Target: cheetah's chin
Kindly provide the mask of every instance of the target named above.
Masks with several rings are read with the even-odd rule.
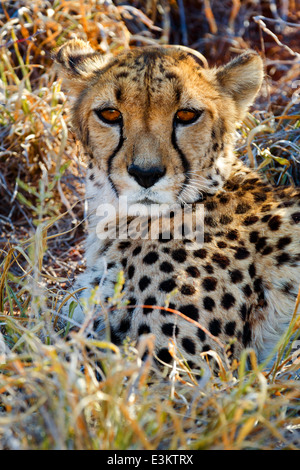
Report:
[[[165,214],[163,213],[170,211],[170,206],[166,204],[162,204],[152,201],[148,200],[143,202],[135,203],[133,204],[128,207],[128,215],[131,216],[147,216],[151,215],[152,216]]]

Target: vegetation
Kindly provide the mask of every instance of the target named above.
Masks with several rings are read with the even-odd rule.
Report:
[[[153,374],[150,359],[143,363],[140,358],[144,348],[153,349],[153,338],[147,337],[139,350],[129,341],[120,349],[108,341],[98,341],[90,336],[90,323],[70,329],[71,321],[64,329],[60,323],[60,301],[75,275],[84,269],[83,247],[85,219],[84,196],[85,161],[80,157],[80,148],[69,128],[68,106],[52,67],[51,50],[74,36],[87,40],[99,51],[116,53],[124,48],[154,44],[176,43],[192,47],[204,54],[210,64],[220,64],[249,46],[259,51],[265,61],[267,76],[264,87],[256,104],[237,130],[238,152],[241,158],[256,166],[276,185],[300,183],[299,159],[300,141],[299,71],[300,67],[299,17],[294,0],[275,2],[228,0],[104,0],[8,0],[0,4],[0,363],[0,449],[99,449],[103,450],[166,449],[198,450],[203,449],[300,449],[300,381],[296,379],[299,360],[295,347],[300,330],[299,295],[289,330],[276,349],[276,361],[271,369],[257,362],[254,351],[246,350],[240,360],[229,367],[219,361],[220,373],[215,377],[208,360],[200,376],[192,372],[169,344],[174,360],[172,368]],[[121,275],[116,290],[117,301],[122,280]],[[295,339],[293,350],[289,341]]]

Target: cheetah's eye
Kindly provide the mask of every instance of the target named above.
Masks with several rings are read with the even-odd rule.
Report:
[[[113,124],[118,123],[122,120],[122,116],[121,112],[116,109],[111,108],[108,108],[104,109],[96,109],[94,110],[98,117],[104,122]]]
[[[204,111],[200,111],[188,109],[181,109],[183,110],[178,110],[175,116],[176,121],[181,124],[190,124],[196,121],[202,113]]]

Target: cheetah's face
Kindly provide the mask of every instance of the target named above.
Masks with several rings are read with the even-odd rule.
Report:
[[[260,58],[253,52],[245,53],[224,67],[217,69],[206,69],[200,66],[192,55],[175,48],[146,48],[122,53],[114,58],[104,58],[81,41],[74,40],[61,47],[56,55],[56,60],[65,79],[66,87],[73,96],[73,125],[90,156],[89,173],[90,184],[100,186],[115,199],[126,195],[129,205],[141,203],[191,203],[202,199],[204,193],[213,193],[220,189],[230,175],[232,158],[231,146],[234,127],[254,98],[261,84],[263,74]]]

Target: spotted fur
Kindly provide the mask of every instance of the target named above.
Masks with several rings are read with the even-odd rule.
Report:
[[[255,98],[263,79],[263,69],[260,56],[249,50],[222,68],[203,69],[191,55],[174,47],[166,48],[152,47],[123,52],[115,57],[104,58],[83,42],[74,40],[61,47],[56,54],[56,62],[72,100],[72,123],[89,159],[87,175],[87,198],[89,206],[89,228],[86,251],[87,269],[76,281],[75,288],[86,287],[79,295],[81,301],[89,299],[93,288],[100,287],[101,302],[109,307],[108,320],[113,341],[119,345],[127,336],[135,340],[145,333],[154,333],[157,358],[170,363],[168,342],[172,337],[180,351],[192,365],[199,364],[201,352],[211,349],[220,350],[220,343],[228,345],[231,358],[238,358],[244,348],[253,346],[262,360],[275,345],[291,319],[298,289],[300,252],[299,244],[300,201],[298,188],[274,188],[258,174],[241,163],[233,153],[235,126]],[[195,208],[199,204],[205,204],[204,245],[193,249],[187,233],[180,241],[171,236],[177,224],[173,221],[169,238],[124,240],[116,239],[100,240],[96,233],[98,220],[96,214],[98,204],[109,203],[119,210],[120,196],[127,196],[133,216],[141,203],[187,204]],[[129,303],[126,309],[109,304],[118,274],[123,269],[125,277],[123,293]],[[112,125],[99,119],[99,109],[112,108],[120,111],[123,119]],[[195,121],[184,125],[175,120],[178,109],[197,110]],[[129,168],[137,169],[147,176],[150,170],[161,171],[155,181],[147,180],[147,187],[140,184],[134,172],[130,173]],[[105,314],[98,304],[96,311],[95,330],[102,334]],[[74,320],[81,322],[89,308],[75,308]],[[204,328],[162,308],[166,305],[178,311]],[[145,227],[150,224],[146,216]]]

